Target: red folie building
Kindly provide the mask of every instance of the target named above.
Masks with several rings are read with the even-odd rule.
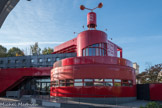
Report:
[[[69,53],[73,52],[77,53],[77,57],[67,58],[61,60],[54,63],[53,68],[51,71],[51,93],[50,91],[51,96],[62,97],[71,97],[75,98],[79,97],[86,98],[101,98],[105,97],[110,98],[117,98],[122,101],[122,100],[127,101],[136,100],[136,77],[134,69],[132,67],[132,62],[122,57],[122,48],[107,39],[107,34],[102,31],[96,30],[96,15],[93,11],[87,14],[87,24],[88,30],[79,33],[77,37],[58,46],[54,47],[54,54],[59,53]],[[87,9],[82,4],[81,8],[82,10]],[[92,11],[94,9],[88,9]],[[118,52],[120,53],[118,58]]]

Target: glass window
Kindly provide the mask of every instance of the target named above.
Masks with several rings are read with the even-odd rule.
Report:
[[[84,86],[93,86],[93,82],[84,82]]]
[[[3,64],[3,61],[1,59],[0,64]]]
[[[60,83],[60,86],[66,86],[66,84],[64,83]]]
[[[8,65],[11,61],[12,60],[8,60]]]
[[[46,91],[46,83],[42,83],[42,91]]]
[[[99,56],[99,48],[96,48],[96,56]]]
[[[102,49],[102,54],[104,57],[105,54],[104,49]]]
[[[85,56],[85,49],[83,49],[83,56]]]
[[[89,48],[89,56],[92,56],[92,48]]]
[[[121,82],[121,80],[119,79],[114,79],[114,82]]]
[[[104,83],[102,82],[94,82],[94,86],[104,86]]]
[[[121,86],[121,83],[117,82],[114,82],[114,86]]]
[[[24,59],[23,58],[22,63],[25,63],[26,61],[26,59]]]
[[[128,83],[128,80],[122,80],[122,83]]]
[[[100,47],[99,51],[100,49],[100,56],[102,56],[102,49]]]
[[[56,61],[59,61],[61,59],[58,57],[56,57]]]
[[[105,82],[112,82],[112,79],[104,79]]]
[[[47,58],[47,62],[51,62],[51,59],[49,58]]]
[[[92,56],[95,56],[96,54],[96,48],[92,48]]]
[[[128,80],[129,86],[133,86],[133,84],[132,80]]]
[[[94,79],[95,82],[103,82],[103,79]]]
[[[84,82],[93,82],[93,79],[84,79]]]
[[[74,79],[75,82],[82,82],[82,79]]]
[[[30,60],[32,64],[34,61],[33,59]]]
[[[38,62],[42,63],[40,62],[43,62],[43,60],[44,59],[40,58],[39,57]]]
[[[73,83],[73,79],[66,79],[66,83]]]
[[[111,82],[105,82],[105,86],[113,86],[113,83]]]
[[[88,52],[89,54],[88,49],[88,48],[86,48],[86,56],[88,56]]]
[[[15,63],[18,63],[18,60],[15,60]]]
[[[60,80],[60,83],[65,83],[65,80]]]
[[[73,85],[73,83],[66,83],[66,86],[68,86],[72,87]]]
[[[122,86],[129,86],[129,84],[127,83],[122,83]]]
[[[83,83],[74,83],[74,86],[83,86]]]
[[[99,44],[96,44],[96,47],[99,47]]]

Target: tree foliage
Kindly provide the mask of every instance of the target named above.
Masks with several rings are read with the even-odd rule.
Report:
[[[3,47],[4,46],[0,45],[0,57],[6,57],[7,53],[7,48]]]
[[[40,54],[41,48],[39,48],[38,43],[37,41],[35,44],[30,46],[30,48],[33,56],[34,55],[40,55],[41,53]]]
[[[24,56],[24,52],[18,48],[14,47],[12,47],[12,48],[8,50],[7,56],[9,57],[20,56]]]
[[[148,67],[150,68],[145,69],[145,71],[138,75],[137,76],[137,80],[138,80],[142,81],[140,82],[144,84],[145,83],[158,83],[162,82],[162,75],[160,75],[160,73],[162,70],[162,64],[157,64],[153,66]]]
[[[45,54],[43,55],[47,54],[51,54],[53,51],[53,49],[48,47],[49,48],[45,48],[42,50],[42,54]]]

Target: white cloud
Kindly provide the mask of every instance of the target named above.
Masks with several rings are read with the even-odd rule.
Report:
[[[8,46],[23,46],[32,45],[36,42],[17,42],[15,43],[0,43],[1,45]],[[60,44],[64,42],[38,42],[39,45],[43,45],[52,44]]]

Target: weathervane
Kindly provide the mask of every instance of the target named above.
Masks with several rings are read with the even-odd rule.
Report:
[[[87,26],[89,30],[92,29],[96,30],[97,25],[96,22],[96,13],[94,12],[93,11],[94,10],[98,8],[102,8],[103,7],[103,3],[99,3],[97,7],[93,8],[94,9],[87,8],[83,5],[80,6],[81,11],[82,10],[86,9],[92,11],[90,12],[87,14]]]

